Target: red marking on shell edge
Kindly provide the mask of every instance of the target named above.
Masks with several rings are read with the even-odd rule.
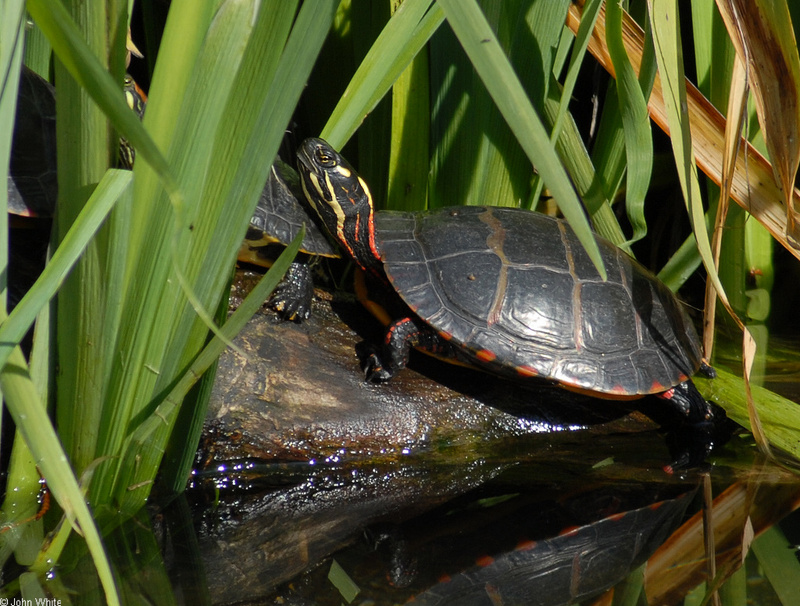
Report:
[[[535,368],[528,366],[522,365],[517,367],[517,373],[521,376],[526,378],[529,377],[535,377],[539,375],[539,372]]]
[[[666,386],[657,381],[653,381],[652,385],[651,386],[651,392],[665,392],[669,390],[670,389]]]
[[[537,541],[527,540],[522,540],[517,544],[516,549],[518,551],[529,551],[535,548],[537,544]]]
[[[448,332],[444,331],[439,331],[439,335],[444,339],[448,341],[452,340],[452,334]]]
[[[580,527],[576,526],[571,526],[573,527],[568,527],[561,531],[558,536],[565,536],[574,533],[578,531]]]
[[[614,514],[608,517],[607,519],[613,521],[617,521],[623,518],[626,514],[626,512],[622,512],[620,513]]]
[[[476,564],[480,567],[486,567],[494,563],[494,559],[490,556],[484,556],[482,557],[481,557],[476,560]]]
[[[660,393],[657,393],[658,397],[669,400],[670,399],[674,396],[674,388],[670,388],[666,390],[665,390]]]
[[[496,358],[496,354],[488,350],[479,350],[476,352],[476,356],[480,361],[485,362],[493,362]]]
[[[662,507],[664,503],[662,501],[659,502],[651,504],[649,508],[651,511],[655,511]]]
[[[447,574],[442,574],[437,580],[438,583],[448,583],[452,580],[451,576]]]

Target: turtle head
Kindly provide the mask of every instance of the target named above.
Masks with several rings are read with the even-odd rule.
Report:
[[[374,211],[372,198],[368,186],[344,158],[322,139],[310,138],[302,143],[297,153],[297,166],[305,196],[328,232],[339,244],[364,269],[380,262],[380,255],[374,240]]]

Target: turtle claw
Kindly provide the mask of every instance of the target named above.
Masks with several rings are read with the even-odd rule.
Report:
[[[374,383],[381,383],[389,381],[393,377],[393,373],[386,367],[382,365],[376,354],[371,354],[364,365],[365,378],[367,382]]]
[[[376,347],[366,344],[362,344],[361,350],[358,355],[361,359],[361,366],[365,376],[365,381],[369,383],[383,383],[388,381],[394,376],[394,372],[386,365],[382,361]]]
[[[300,262],[293,262],[283,279],[275,289],[269,303],[272,308],[285,320],[299,322],[307,320],[310,316],[313,297],[313,282],[308,264]]]

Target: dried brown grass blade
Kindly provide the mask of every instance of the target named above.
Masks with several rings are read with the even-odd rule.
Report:
[[[798,207],[785,192],[793,192],[795,175],[800,164],[800,59],[787,5],[784,1],[764,0],[717,0],[717,5],[737,53],[748,69],[758,116],[782,199],[786,205],[788,235],[795,247],[800,246],[800,233],[797,223]]]
[[[772,489],[754,493],[748,481],[738,481],[714,499],[714,536],[717,569],[733,571],[741,565],[744,550],[749,547],[748,538],[758,535],[800,505],[800,491],[790,472],[783,472],[774,467],[765,470],[765,475],[753,479],[771,482]],[[702,527],[702,512],[698,512],[667,540],[648,561],[645,573],[645,589],[649,604],[669,604],[680,603],[687,592],[704,581],[706,576],[705,548]],[[782,484],[779,478],[786,478]]]
[[[726,123],[724,152],[722,158],[720,192],[712,240],[712,251],[716,268],[719,269],[719,258],[724,226],[727,218],[734,165],[741,139],[739,135],[741,133],[747,98],[747,82],[745,66],[736,56],[734,63],[728,105],[728,119]],[[712,355],[717,292],[712,281],[707,281],[706,288],[703,341],[705,356],[710,359]],[[729,307],[728,310],[740,328],[745,329],[742,322]]]
[[[732,181],[734,163],[740,144],[744,139],[740,137],[746,108],[748,87],[747,67],[738,54],[734,62],[728,106],[730,119],[726,121],[725,138],[720,187],[720,194],[712,242],[712,249],[716,268],[718,268],[722,233],[726,221]],[[743,377],[747,402],[748,414],[753,435],[760,450],[768,457],[772,456],[771,449],[757,412],[750,387],[750,378],[756,351],[756,343],[744,323],[735,313],[724,293],[718,293],[711,280],[706,283],[706,295],[704,321],[704,350],[706,357],[710,359],[713,346],[714,324],[717,295],[743,333],[742,357],[743,363]]]
[[[769,444],[768,439],[762,425],[756,409],[751,390],[750,380],[756,349],[756,343],[750,332],[744,327],[743,332],[742,354],[743,372],[743,377],[751,431],[759,448],[764,455],[770,458],[774,458]]]
[[[705,555],[707,563],[707,572],[706,583],[710,586],[716,575],[716,549],[714,533],[713,502],[713,494],[711,481],[709,472],[703,475],[703,506],[702,511],[703,531]],[[720,601],[718,592],[714,591],[712,598],[713,605],[718,606]]]
[[[732,176],[730,197],[762,223],[775,239],[800,260],[800,250],[794,247],[786,237],[786,215],[780,202],[782,196],[780,187],[776,184],[771,164],[750,144],[742,140],[736,155],[735,171]],[[687,82],[688,107],[691,118],[691,133],[698,167],[717,184],[721,184],[722,155],[725,148],[725,119],[701,93],[691,83]],[[625,13],[623,19],[623,40],[630,60],[638,75],[644,43],[643,30]],[[601,11],[589,44],[589,51],[612,76],[614,72],[605,42],[605,12]],[[669,134],[660,80],[657,75],[649,101],[650,116],[662,130]],[[571,3],[566,24],[576,33],[580,22],[581,8]],[[800,191],[794,189],[793,196],[794,204],[800,207]]]

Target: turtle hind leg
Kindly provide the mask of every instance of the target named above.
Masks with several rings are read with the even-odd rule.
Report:
[[[404,317],[390,324],[385,334],[384,340],[380,347],[368,346],[362,353],[362,368],[368,382],[384,382],[390,380],[396,372],[406,367],[412,347],[441,358],[454,358],[452,348],[448,342],[421,320],[413,317]]]
[[[674,460],[663,469],[668,473],[700,466],[713,449],[727,441],[731,432],[731,425],[722,409],[705,400],[691,380],[688,380],[657,396],[670,404],[673,410],[677,411],[679,422],[671,424],[668,442]]]
[[[687,380],[664,392],[656,396],[668,402],[674,410],[678,412],[682,420],[691,425],[701,424],[707,422],[713,422],[714,416],[714,411],[709,402],[704,399],[691,380]]]

